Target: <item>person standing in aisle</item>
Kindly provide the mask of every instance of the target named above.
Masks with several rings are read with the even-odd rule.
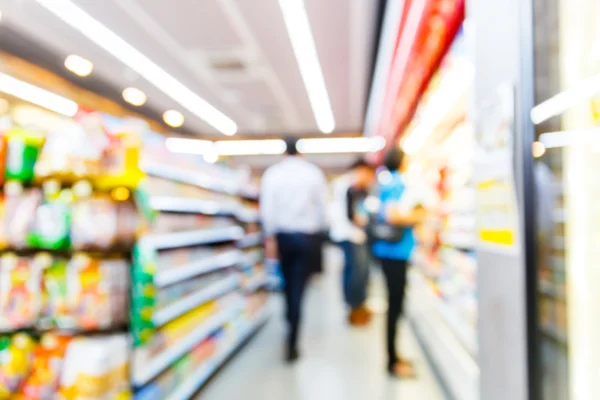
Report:
[[[425,210],[417,198],[419,193],[406,186],[401,171],[404,166],[404,154],[398,149],[391,149],[386,155],[384,164],[391,174],[385,183],[380,183],[379,190],[380,206],[374,224],[383,226],[383,229],[373,228],[372,232],[375,239],[372,250],[373,255],[380,261],[385,278],[388,294],[387,336],[388,370],[392,375],[399,377],[410,378],[415,376],[414,367],[410,361],[399,356],[396,343],[398,323],[403,310],[407,278],[408,262],[416,245],[413,228],[425,220]]]
[[[266,238],[265,244],[266,258],[279,258],[284,282],[284,289],[287,311],[287,320],[289,327],[286,360],[291,363],[299,358],[298,341],[301,319],[302,300],[306,284],[311,271],[311,263],[314,259],[316,236],[326,228],[327,185],[325,175],[321,170],[298,155],[296,138],[287,138],[286,143],[286,155],[285,159],[267,169],[263,176],[261,186],[261,215]]]
[[[351,167],[349,173],[338,178],[333,184],[334,204],[332,212],[332,220],[331,235],[333,240],[340,245],[344,254],[343,285],[344,298],[350,309],[348,320],[351,325],[359,326],[366,325],[370,320],[371,314],[365,304],[367,293],[369,270],[369,256],[366,244],[367,236],[364,230],[369,220],[365,214],[360,212],[363,203],[367,196],[369,191],[375,180],[375,168],[362,159],[358,159]]]

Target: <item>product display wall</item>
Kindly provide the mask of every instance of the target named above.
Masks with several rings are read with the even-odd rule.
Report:
[[[62,126],[48,131],[21,128],[4,116],[0,141],[0,177],[2,184],[0,233],[0,399],[108,398],[113,399],[187,399],[192,397],[227,358],[265,321],[268,277],[264,269],[256,190],[240,171],[173,156],[164,150],[163,137],[149,132],[143,123],[116,119],[99,113],[82,113]],[[146,175],[138,166],[149,165]]]
[[[409,187],[421,185],[428,216],[418,233],[419,246],[413,258],[413,263],[417,268],[412,272],[410,297],[412,306],[410,317],[416,331],[435,364],[446,386],[455,398],[468,399],[477,399],[479,381],[478,366],[478,311],[476,246],[477,242],[475,191],[473,165],[475,153],[475,134],[472,126],[466,116],[470,96],[468,92],[473,66],[464,55],[464,39],[460,37],[430,85],[421,102],[419,115],[423,118],[437,118],[439,122],[430,128],[417,152],[413,152],[415,140],[412,132],[421,132],[426,124],[416,118],[401,144],[410,150],[410,168],[406,175]],[[453,82],[452,90],[448,91],[449,81]],[[454,83],[463,78],[462,86]],[[440,114],[442,108],[446,114]]]

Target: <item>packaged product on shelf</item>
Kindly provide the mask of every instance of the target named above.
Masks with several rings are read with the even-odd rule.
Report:
[[[71,215],[71,201],[70,190],[61,191],[59,181],[49,181],[44,184],[44,199],[37,207],[33,224],[29,230],[27,243],[28,247],[33,248],[56,250],[67,250],[70,246],[70,238],[69,231]]]
[[[128,264],[125,260],[115,259],[98,259],[82,253],[74,254],[67,266],[68,304],[73,327],[84,330],[105,329],[125,324],[128,312],[127,305],[129,274]]]
[[[71,239],[73,248],[78,250],[93,249],[108,249],[117,241],[118,223],[118,212],[116,203],[107,195],[97,194],[82,198],[78,198],[74,201],[73,208],[73,214],[71,226]]]
[[[30,372],[35,344],[32,338],[25,334],[16,334],[13,336],[6,336],[0,337],[0,400],[6,400],[13,398]]]
[[[6,158],[8,149],[7,148],[7,137],[4,133],[0,133],[0,185],[3,185],[5,180],[6,166]]]
[[[117,134],[111,135],[109,144],[106,149],[102,159],[102,174],[95,179],[95,183],[99,188],[104,189],[119,187],[136,188],[144,175],[139,167],[140,151],[141,144],[134,135],[122,132]]]
[[[93,193],[90,183],[86,181],[80,181],[73,187],[75,198],[73,205],[73,214],[71,228],[71,239],[74,249],[81,250],[107,250],[115,248],[131,248],[135,242],[136,238],[142,227],[141,220],[131,196],[130,190],[124,187],[114,188],[110,193]]]
[[[8,180],[13,180],[28,184],[33,182],[35,175],[35,165],[45,138],[38,133],[19,128],[13,128],[6,133],[7,147],[5,170],[5,178]]]
[[[5,195],[3,191],[0,191],[0,249],[6,249],[9,245],[9,240],[7,234],[6,211]]]
[[[21,400],[55,400],[59,387],[59,383],[66,351],[72,338],[67,336],[62,336],[51,334],[47,334],[43,336],[33,352],[33,359],[30,374],[24,383],[21,392],[17,399]]]
[[[39,324],[40,328],[45,329],[50,329],[54,327],[72,327],[71,312],[69,305],[67,274],[67,260],[61,257],[52,257],[51,258],[51,265],[44,271],[43,288],[44,299],[42,315]]]
[[[38,180],[51,178],[64,182],[71,182],[78,179],[96,177],[102,169],[100,164],[104,145],[94,139],[90,131],[86,131],[80,124],[73,123],[68,126],[59,130],[49,132],[35,167],[35,175]]]
[[[41,190],[36,188],[25,190],[19,182],[10,182],[5,184],[5,204],[4,227],[5,236],[8,238],[8,245],[16,249],[26,248],[28,245],[29,234],[35,225],[37,210],[43,199]]]
[[[29,257],[21,257],[11,253],[5,253],[0,258],[0,330],[7,331],[30,327],[34,326],[40,314],[42,305],[42,272],[44,265],[40,260],[35,260]]]
[[[129,398],[128,359],[129,355],[128,341],[125,335],[115,335],[114,336],[87,338],[81,337],[74,340],[69,345],[65,356],[59,391],[61,396],[66,400],[124,399]]]

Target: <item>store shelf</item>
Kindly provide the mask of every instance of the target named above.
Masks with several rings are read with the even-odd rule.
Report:
[[[166,212],[191,213],[210,215],[237,215],[240,209],[240,205],[232,202],[227,202],[224,204],[217,201],[180,197],[159,196],[155,196],[150,199],[150,204],[151,208],[157,211]]]
[[[155,326],[159,327],[189,311],[190,311],[209,301],[217,298],[238,288],[239,280],[237,276],[230,276],[196,293],[182,297],[181,299],[166,307],[155,312],[152,319]]]
[[[538,281],[538,289],[539,293],[551,298],[562,301],[566,301],[566,296],[561,291],[557,289],[555,283],[543,280]]]
[[[448,324],[444,316],[440,313],[439,298],[433,294],[431,290],[424,290],[419,284],[419,279],[425,284],[423,278],[418,276],[418,271],[411,273],[411,288],[408,294],[409,305],[408,316],[417,336],[429,358],[431,358],[444,385],[449,391],[453,398],[464,400],[475,400],[479,398],[478,393],[480,371],[476,359],[468,350]]]
[[[238,339],[224,347],[212,360],[208,361],[194,373],[187,378],[176,390],[167,397],[167,400],[184,400],[191,399],[192,397],[225,362],[267,321],[268,317],[267,306],[265,306],[259,315],[244,331],[240,333]]]
[[[244,267],[253,266],[262,260],[262,252],[259,250],[253,250],[255,251],[248,252],[245,254],[240,264]]]
[[[193,231],[151,235],[143,238],[144,244],[159,250],[216,243],[230,241],[238,241],[243,237],[244,233],[243,229],[238,226],[230,226],[226,227],[197,230]]]
[[[147,163],[141,167],[146,174],[164,179],[171,180],[196,186],[210,190],[220,192],[231,194],[236,194],[240,191],[238,185],[227,179],[217,179],[207,173],[199,173],[195,171],[190,171],[183,168],[169,165],[152,163],[152,164]]]
[[[221,253],[194,261],[175,268],[170,268],[164,271],[159,271],[154,278],[154,283],[159,288],[183,281],[189,278],[212,272],[241,263],[243,253],[237,249]]]
[[[568,346],[568,339],[566,334],[560,332],[555,328],[551,326],[547,325],[540,326],[540,331],[543,336],[563,346]]]
[[[262,235],[259,231],[255,233],[249,233],[247,234],[240,240],[237,242],[238,247],[243,249],[260,245],[262,242]]]
[[[260,216],[258,210],[243,208],[242,208],[238,211],[237,216],[238,220],[239,220],[244,223],[258,223],[260,220]]]
[[[250,293],[268,285],[270,282],[269,276],[265,273],[259,273],[254,276],[248,280],[247,284],[243,287],[245,291]]]
[[[464,323],[454,309],[451,307],[430,288],[424,278],[418,274],[414,274],[411,278],[411,282],[416,290],[429,294],[430,300],[429,300],[437,310],[450,329],[471,356],[475,357],[478,350],[477,338],[475,333],[468,325]]]
[[[476,247],[476,240],[474,235],[468,234],[448,232],[444,232],[441,236],[442,242],[444,245],[458,249],[468,251],[474,251]]]
[[[558,208],[554,210],[553,215],[553,219],[555,223],[565,223],[567,219],[566,218],[566,210],[563,208]]]
[[[218,329],[232,319],[242,308],[238,305],[222,311],[209,319],[169,348],[158,355],[148,362],[145,360],[136,360],[134,354],[134,365],[132,377],[132,382],[135,387],[140,387],[149,382],[164,370],[192,349],[196,345],[208,337],[213,332]]]

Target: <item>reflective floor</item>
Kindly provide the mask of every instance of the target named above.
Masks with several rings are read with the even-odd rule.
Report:
[[[281,298],[273,299],[273,316],[264,328],[209,384],[196,399],[219,400],[384,400],[390,399],[415,400],[442,400],[444,397],[411,331],[405,326],[402,332],[401,343],[403,354],[415,361],[419,379],[399,381],[389,377],[385,370],[384,345],[384,316],[379,314],[367,329],[350,329],[345,323],[345,315],[340,286],[340,255],[331,248],[327,253],[327,273],[311,285],[305,305],[305,322],[301,349],[303,358],[292,367],[283,363],[283,349],[284,325],[282,321]],[[376,274],[372,283],[371,293],[376,307],[381,294],[381,284]]]

